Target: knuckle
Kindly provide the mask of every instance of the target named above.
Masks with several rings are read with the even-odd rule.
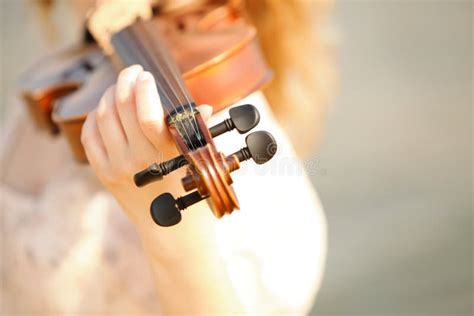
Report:
[[[107,100],[107,96],[105,95],[104,95],[97,109],[96,118],[97,116],[97,121],[101,122],[105,120],[111,115],[112,111],[112,106],[114,106],[113,102],[112,102],[109,100]]]
[[[104,171],[98,175],[100,179],[103,183],[112,184],[112,185],[120,183],[119,179],[115,173],[111,169]]]
[[[121,183],[128,182],[132,179],[136,171],[134,162],[131,156],[127,153],[123,153],[123,155],[115,156],[111,162],[109,166],[108,175],[108,182],[115,183]]]
[[[87,132],[83,129],[81,133],[80,138],[81,144],[85,147],[87,147],[88,143],[89,136]]]
[[[107,164],[109,165],[102,167],[99,176],[103,182],[111,184],[117,184],[121,182],[122,176],[120,168],[116,167],[118,166],[114,164]]]
[[[81,128],[80,140],[83,145],[86,145],[91,136],[89,135],[91,135],[90,128],[91,130],[90,123],[91,119],[90,114],[89,114],[86,120],[83,125],[82,130]]]
[[[159,123],[155,120],[143,117],[139,117],[139,123],[140,127],[144,130],[145,133],[157,132]]]
[[[118,107],[124,106],[128,104],[131,98],[127,89],[117,89],[115,98],[116,98]]]
[[[107,117],[107,109],[105,106],[103,107],[98,108],[97,113],[97,121],[99,122],[103,122]]]
[[[148,159],[140,157],[137,157],[132,164],[131,163],[128,171],[132,176],[136,174],[138,172],[143,170],[153,163],[153,160],[151,163]]]
[[[119,185],[128,184],[133,182],[133,178],[135,174],[139,171],[143,169],[144,162],[132,161],[128,161],[127,163],[123,163],[115,162],[112,164],[110,164],[106,167],[102,167],[100,172],[98,176],[103,183],[109,185]]]
[[[131,168],[123,165],[114,165],[116,166],[112,166],[105,176],[105,180],[109,183],[114,184],[123,183],[128,181],[133,176],[129,169]]]
[[[129,180],[133,179],[133,177],[137,171],[141,171],[139,170],[138,170],[135,164],[131,164],[124,168],[122,175],[125,178],[123,179]]]

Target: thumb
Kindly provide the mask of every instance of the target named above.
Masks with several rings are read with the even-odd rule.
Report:
[[[204,121],[207,122],[210,118],[212,114],[213,110],[212,106],[208,105],[201,105],[197,107]]]

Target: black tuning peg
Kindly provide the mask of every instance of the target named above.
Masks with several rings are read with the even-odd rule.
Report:
[[[249,131],[259,123],[260,117],[259,113],[256,107],[249,104],[233,107],[229,111],[230,118],[227,119],[210,129],[211,136],[215,137],[232,130],[236,129],[241,135]],[[134,181],[137,186],[140,187],[155,181],[161,180],[164,176],[181,167],[188,164],[186,158],[182,155],[161,163],[155,163],[134,175]]]
[[[275,154],[277,150],[277,144],[275,140],[271,134],[265,131],[259,131],[250,134],[245,138],[247,146],[234,153],[233,155],[236,155],[240,162],[250,159],[253,159],[257,164],[261,164],[265,163],[271,159]]]
[[[161,180],[164,176],[181,167],[188,164],[186,159],[182,154],[170,160],[160,163],[155,163],[151,165],[147,168],[139,172],[134,175],[134,181],[137,186],[141,187],[151,182]]]
[[[165,193],[160,195],[154,199],[151,205],[150,210],[152,218],[156,224],[160,226],[167,227],[172,226],[178,224],[181,220],[182,216],[180,211],[185,209],[190,206],[204,199],[197,190],[191,193],[182,197],[176,199],[169,193]]]
[[[229,114],[230,118],[226,119],[222,122],[214,126],[209,129],[211,134],[213,138],[218,136],[224,133],[235,129],[241,134],[246,133],[252,129],[258,124],[260,120],[260,116],[258,111],[256,107],[250,104],[246,104],[240,106],[234,107],[229,110]]]

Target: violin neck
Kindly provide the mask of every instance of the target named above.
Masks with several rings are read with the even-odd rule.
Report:
[[[119,56],[125,67],[137,64],[142,65],[145,71],[149,71],[154,76],[160,97],[163,109],[168,116],[173,116],[181,112],[185,112],[194,108],[195,104],[188,91],[182,79],[181,73],[170,54],[165,42],[156,25],[146,21],[140,20],[112,36],[112,45],[114,46],[116,54]]]

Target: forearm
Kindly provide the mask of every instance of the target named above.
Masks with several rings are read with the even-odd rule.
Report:
[[[160,301],[164,314],[176,314],[199,315],[239,313],[243,312],[242,305],[237,297],[223,261],[219,253],[216,226],[217,221],[209,211],[206,203],[201,203],[186,210],[186,218],[177,226],[166,228],[159,227],[150,219],[148,224],[137,226],[143,243],[144,248],[153,269]]]

